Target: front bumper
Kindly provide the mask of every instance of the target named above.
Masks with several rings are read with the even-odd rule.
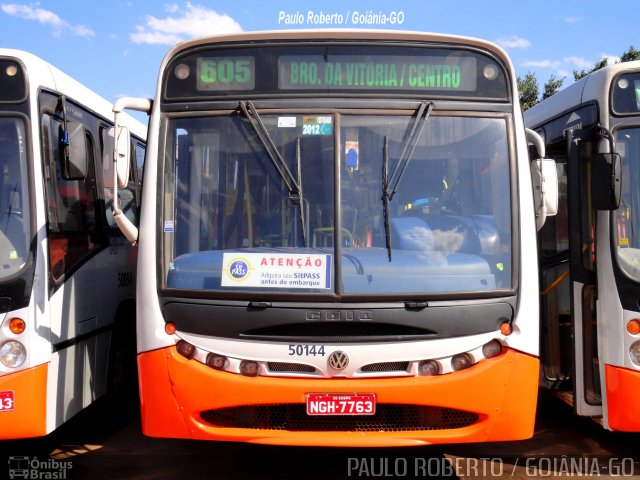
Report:
[[[539,359],[510,349],[497,357],[483,361],[466,370],[433,377],[345,379],[318,379],[250,377],[213,370],[199,362],[187,360],[175,352],[175,346],[143,353],[138,356],[143,432],[150,436],[248,442],[268,444],[321,446],[399,446],[526,439],[533,435],[538,386]],[[306,394],[313,392],[334,392],[339,393],[374,392],[382,418],[371,420],[361,417],[346,419],[342,422],[334,417],[315,418],[311,423],[305,415]],[[413,419],[405,424],[407,415]]]
[[[11,392],[12,402],[11,408],[7,410],[8,403],[0,412],[0,440],[37,437],[46,435],[46,392],[48,363],[6,375],[0,376],[0,392]]]
[[[637,411],[638,399],[638,394],[640,391],[640,372],[624,368],[606,365],[605,370],[607,397],[607,410],[609,427],[611,430],[629,432],[640,432],[640,416]]]

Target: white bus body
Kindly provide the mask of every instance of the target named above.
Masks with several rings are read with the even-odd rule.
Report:
[[[0,241],[0,439],[31,437],[46,435],[102,395],[108,384],[108,370],[118,367],[115,359],[110,357],[124,341],[111,335],[114,330],[133,333],[136,250],[124,239],[110,216],[109,171],[112,161],[112,149],[108,131],[112,124],[111,104],[84,86],[36,56],[19,50],[0,49]],[[120,120],[132,133],[132,158],[138,158],[127,188],[120,197],[120,204],[134,220],[137,215],[139,169],[142,165],[147,127],[128,116]]]
[[[625,431],[640,431],[640,418],[635,412],[637,393],[640,389],[640,278],[637,267],[640,257],[638,182],[640,169],[640,61],[612,65],[595,71],[523,113],[527,126],[535,130],[545,139],[547,154],[557,161],[561,189],[559,214],[540,231],[542,290],[541,311],[545,334],[542,338],[542,372],[546,385],[568,393],[577,414],[599,418],[607,429]]]

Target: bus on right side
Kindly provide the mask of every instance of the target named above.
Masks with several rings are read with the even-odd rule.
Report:
[[[562,398],[572,403],[578,415],[595,417],[607,430],[640,432],[640,417],[637,413],[637,396],[640,391],[640,60],[608,66],[592,73],[524,112],[526,126],[540,134],[545,141],[547,156],[555,159],[558,173],[559,203],[557,216],[549,218],[538,234],[541,293],[541,369],[542,385],[557,391]]]

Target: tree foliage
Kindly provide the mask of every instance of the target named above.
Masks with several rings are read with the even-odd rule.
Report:
[[[526,110],[538,103],[539,88],[534,72],[528,72],[523,80],[518,75],[517,80],[521,109]]]
[[[629,48],[620,58],[620,62],[625,62],[637,60],[640,60],[640,51],[636,50],[631,44]]]
[[[544,86],[544,89],[541,100],[548,98],[556,93],[561,87],[564,81],[564,77],[560,78],[556,78],[555,75],[551,75],[551,76]]]
[[[557,78],[553,74],[544,85],[544,89],[541,98],[539,98],[539,88],[537,80],[534,73],[528,72],[524,79],[517,77],[517,82],[519,91],[521,107],[523,112],[541,101],[553,95],[561,88],[564,78]],[[607,66],[608,62],[608,58],[604,58],[594,64],[592,68],[588,70],[573,70],[574,80],[579,80],[593,72]],[[627,51],[622,54],[619,63],[624,62],[640,60],[640,51],[635,49],[631,44]]]

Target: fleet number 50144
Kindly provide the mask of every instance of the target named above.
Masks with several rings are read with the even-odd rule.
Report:
[[[316,345],[298,344],[296,345],[288,345],[288,356],[325,356],[325,346]]]

